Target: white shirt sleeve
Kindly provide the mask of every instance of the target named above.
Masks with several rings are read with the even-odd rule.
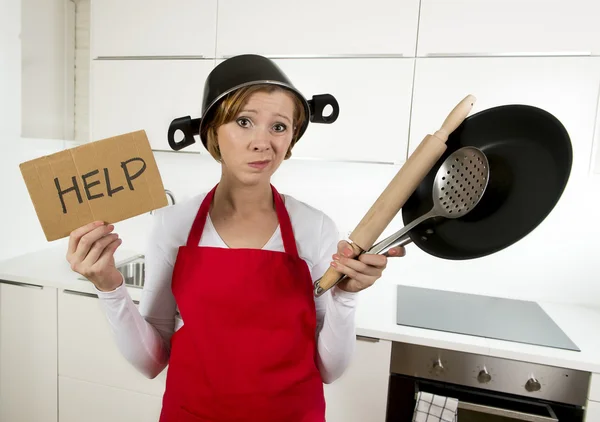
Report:
[[[108,292],[96,291],[102,305],[120,351],[127,360],[139,371],[148,378],[154,378],[167,366],[170,352],[170,340],[175,328],[177,309],[175,299],[171,291],[172,257],[162,249],[161,244],[165,239],[161,213],[150,235],[150,240],[145,252],[146,277],[138,311],[124,284],[113,291]]]
[[[355,311],[358,293],[346,292],[335,286],[319,297],[315,298],[317,318],[318,352],[318,364],[324,384],[331,383],[340,377],[349,365],[354,354],[356,338],[355,329]],[[337,245],[340,239],[338,231],[333,221],[324,215],[321,233],[319,259],[311,271],[313,282],[320,278],[330,266],[332,256],[337,250]]]

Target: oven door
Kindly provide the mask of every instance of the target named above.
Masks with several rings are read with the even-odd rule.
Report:
[[[393,374],[390,378],[388,402],[387,422],[412,422],[416,399],[419,391],[458,399],[457,422],[514,422],[518,421],[539,422],[583,422],[584,414],[582,408],[573,406],[536,400],[526,399],[511,395],[491,392],[484,390]]]

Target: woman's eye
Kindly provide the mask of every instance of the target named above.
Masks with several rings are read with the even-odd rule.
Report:
[[[238,125],[242,127],[249,127],[250,123],[249,119],[245,118],[238,118],[237,121]]]
[[[282,124],[278,124],[274,125],[274,130],[277,132],[283,132],[287,129],[286,125]]]

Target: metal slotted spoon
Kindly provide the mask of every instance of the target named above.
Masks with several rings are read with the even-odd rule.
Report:
[[[417,218],[395,233],[371,247],[366,253],[379,254],[388,256],[389,249],[398,246],[404,246],[412,241],[408,234],[412,229],[424,221],[433,217],[459,218],[470,212],[481,200],[489,181],[489,165],[486,155],[476,147],[463,147],[450,154],[438,170],[435,177],[432,193],[433,207],[429,212]]]

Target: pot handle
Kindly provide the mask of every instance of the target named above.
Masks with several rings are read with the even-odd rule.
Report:
[[[171,148],[176,151],[180,150],[195,143],[194,135],[199,135],[200,122],[200,118],[193,119],[189,116],[185,116],[174,119],[171,123],[168,130],[168,142]],[[182,141],[176,142],[174,138],[175,132],[180,129],[184,134],[184,138]]]
[[[336,121],[339,115],[339,105],[335,97],[330,94],[321,94],[317,95],[313,95],[312,99],[308,101],[310,109],[310,121],[314,123],[319,123],[330,124]],[[327,105],[331,105],[333,109],[332,113],[330,115],[326,116],[323,115],[323,110]]]

